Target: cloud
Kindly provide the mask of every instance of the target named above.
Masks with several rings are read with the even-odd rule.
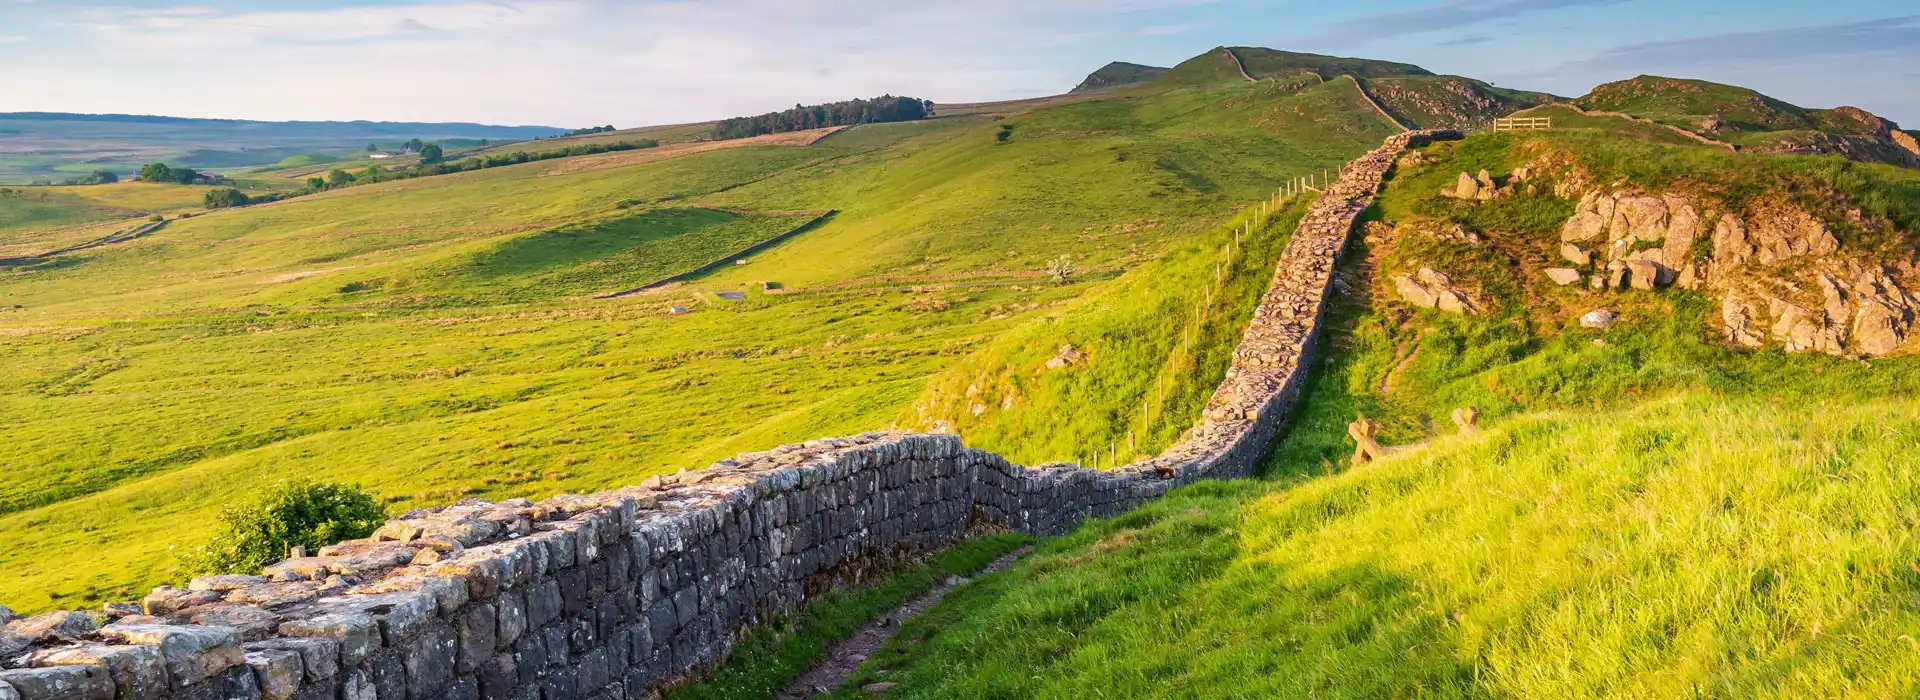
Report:
[[[22,43],[28,41],[28,37],[11,35],[0,35],[0,44]]]
[[[1490,37],[1485,35],[1470,35],[1439,42],[1434,44],[1435,47],[1453,47],[1475,45],[1488,43],[1494,40]]]
[[[1650,66],[1667,69],[1748,63],[1757,61],[1782,62],[1818,56],[1886,52],[1900,53],[1920,61],[1920,14],[1862,22],[1714,35],[1675,40],[1627,45],[1608,50],[1594,57],[1566,64],[1562,70],[1637,69]]]
[[[1317,33],[1298,39],[1301,43],[1312,46],[1351,46],[1399,36],[1465,27],[1515,17],[1526,14],[1580,7],[1615,5],[1631,0],[1450,0],[1446,2],[1391,12],[1379,13],[1334,23]]]
[[[306,9],[252,9],[210,4],[163,8],[68,6],[37,19],[59,25],[76,58],[9,79],[9,99],[42,109],[158,113],[274,119],[373,119],[629,125],[693,121],[887,92],[954,102],[1057,93],[1079,80],[1056,66],[1082,63],[1098,41],[1191,30],[1186,11],[1211,0],[925,0],[651,0],[435,0]],[[248,69],[208,82],[206,72],[237,64]]]

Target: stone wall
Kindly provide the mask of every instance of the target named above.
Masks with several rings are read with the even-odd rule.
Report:
[[[1452,133],[1415,132],[1393,136],[1384,146],[1351,163],[1301,222],[1204,418],[1164,455],[1107,472],[1065,465],[1025,468],[945,434],[872,434],[789,445],[603,494],[493,503],[475,500],[403,515],[366,540],[346,542],[269,567],[263,576],[202,576],[184,589],[159,588],[137,604],[109,605],[104,628],[91,615],[61,612],[13,622],[0,638],[0,700],[629,700],[694,676],[723,659],[739,631],[792,611],[820,592],[880,574],[903,559],[950,544],[975,527],[1002,527],[1043,536],[1064,533],[1088,518],[1118,514],[1198,479],[1254,475],[1289,404],[1301,391],[1338,252],[1401,150]]]

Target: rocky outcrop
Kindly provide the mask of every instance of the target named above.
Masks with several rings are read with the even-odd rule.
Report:
[[[1705,288],[1720,300],[1719,326],[1728,341],[1754,347],[1776,343],[1791,351],[1817,351],[1844,355],[1879,356],[1900,353],[1916,332],[1920,306],[1885,268],[1844,256],[1839,239],[1824,221],[1794,204],[1766,202],[1744,212],[1717,214],[1715,205],[1687,195],[1616,191],[1584,193],[1562,231],[1561,257],[1585,268],[1584,259],[1605,271],[1594,275],[1592,287],[1651,291],[1668,287]],[[1558,283],[1566,274],[1550,272]]]
[[[1445,274],[1427,267],[1421,267],[1412,275],[1397,275],[1392,278],[1396,292],[1402,299],[1415,306],[1460,314],[1471,313],[1474,308],[1470,298],[1465,292],[1454,287],[1451,278]]]
[[[9,623],[17,653],[0,658],[0,700],[624,700],[648,696],[722,661],[741,630],[793,611],[815,595],[877,575],[907,558],[945,546],[977,528],[1004,528],[1040,535],[1062,534],[1088,518],[1115,515],[1200,479],[1254,475],[1288,407],[1304,386],[1337,256],[1400,151],[1453,133],[1410,132],[1351,163],[1301,220],[1203,418],[1165,454],[1106,472],[1068,464],[1021,466],[948,435],[878,433],[789,445],[593,496],[562,495],[540,502],[475,500],[404,514],[364,540],[344,542],[268,567],[262,576],[203,576],[183,588],[161,587],[135,605],[109,604],[104,628],[78,613],[55,613]]]

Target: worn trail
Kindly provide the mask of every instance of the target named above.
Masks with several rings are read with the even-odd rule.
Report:
[[[829,693],[845,684],[869,656],[880,649],[898,633],[902,624],[918,617],[934,606],[949,593],[976,578],[1003,571],[1033,549],[1029,546],[1000,557],[968,578],[950,577],[926,593],[871,621],[857,633],[836,644],[819,664],[796,680],[777,697],[781,700],[799,700]]]

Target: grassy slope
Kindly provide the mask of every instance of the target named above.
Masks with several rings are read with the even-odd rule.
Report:
[[[1537,296],[1517,283],[1537,264],[1525,251],[1571,208],[1513,197],[1467,212],[1431,196],[1447,174],[1481,166],[1501,172],[1528,161],[1544,141],[1581,148],[1601,181],[1692,175],[1729,185],[1787,179],[1797,189],[1821,181],[1842,192],[1865,173],[1882,178],[1851,192],[1880,192],[1890,211],[1909,211],[1911,184],[1899,171],[1815,158],[1744,158],[1707,148],[1674,148],[1579,134],[1512,139],[1486,136],[1434,150],[1435,164],[1396,179],[1378,210],[1392,220],[1448,215],[1492,237],[1494,244],[1450,252],[1404,240],[1378,239],[1342,268],[1351,277],[1418,258],[1439,263],[1499,300],[1485,317],[1453,317],[1376,298],[1343,298],[1336,307],[1329,363],[1316,378],[1293,429],[1270,459],[1268,482],[1193,486],[1160,503],[1048,543],[1013,571],[956,593],[869,662],[850,687],[884,679],[901,683],[892,697],[1221,697],[1904,696],[1914,692],[1917,574],[1920,482],[1915,482],[1920,365],[1910,360],[1854,361],[1732,349],[1705,340],[1706,302],[1688,293],[1617,293],[1604,300]],[[1337,468],[1351,448],[1343,433],[1356,408],[1384,421],[1386,443],[1429,443],[1362,469]],[[1445,412],[1462,404],[1480,407],[1491,428],[1479,438],[1451,437]],[[1570,316],[1598,302],[1623,311],[1623,322],[1606,331],[1579,329]]]
[[[402,507],[474,494],[503,497],[598,489],[792,440],[885,427],[936,375],[976,349],[1222,221],[1290,174],[1342,161],[1378,140],[1371,132],[1328,143],[1343,122],[1311,102],[1267,103],[1247,85],[1165,93],[1113,107],[1092,102],[1027,112],[1005,144],[987,116],[860,127],[806,147],[747,147],[617,167],[578,169],[610,158],[595,156],[352,188],[174,222],[160,234],[0,276],[0,301],[23,306],[0,317],[1,461],[27,467],[3,481],[0,599],[23,610],[133,595],[168,576],[172,548],[204,538],[212,512],[270,480],[296,474],[363,484]],[[752,213],[708,222],[698,206],[767,213],[837,208],[840,217],[785,244],[678,289],[609,302],[576,298],[654,275],[796,220]],[[1028,278],[1060,253],[1105,272],[1062,287]],[[978,275],[975,286],[951,289],[869,279],[880,274],[926,279]],[[567,237],[617,252],[610,266],[583,260]],[[717,301],[711,291],[750,288],[747,302]],[[782,282],[789,294],[760,294],[757,281]],[[1134,135],[1116,132],[1138,119],[1157,126]],[[666,317],[668,304],[688,305],[694,314]]]
[[[155,213],[171,214],[198,209],[210,187],[132,182],[122,182],[108,185],[12,188],[0,197],[0,257],[32,255],[99,238],[141,223],[136,220]]]

